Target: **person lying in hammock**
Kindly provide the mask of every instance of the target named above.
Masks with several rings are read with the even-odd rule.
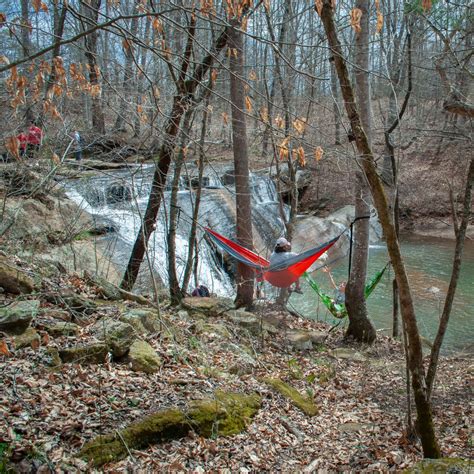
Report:
[[[291,244],[288,240],[283,237],[281,237],[276,241],[274,250],[270,257],[270,265],[275,265],[279,264],[292,257],[297,256],[297,254],[291,251]],[[299,278],[295,283],[295,288],[293,289],[290,288],[290,292],[293,291],[299,294],[303,294],[303,291],[301,290]]]
[[[342,281],[338,284],[337,285],[330,270],[326,265],[323,269],[323,271],[327,273],[331,283],[335,290],[334,301],[334,303],[340,305],[345,304],[345,293],[347,281]]]

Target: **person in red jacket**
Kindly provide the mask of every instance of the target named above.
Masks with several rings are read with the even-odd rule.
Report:
[[[28,129],[27,136],[27,147],[29,154],[33,154],[37,153],[42,142],[43,134],[42,130],[38,127],[34,121],[32,121]]]
[[[19,142],[19,152],[20,156],[22,156],[26,153],[28,144],[28,135],[25,133],[23,132],[16,136]]]

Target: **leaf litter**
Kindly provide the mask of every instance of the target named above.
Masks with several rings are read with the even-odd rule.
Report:
[[[148,336],[147,340],[164,361],[159,373],[149,375],[131,371],[127,364],[110,360],[102,365],[65,364],[57,368],[50,367],[50,349],[91,339],[87,326],[75,337],[43,338],[40,347],[15,350],[7,338],[0,355],[0,443],[8,447],[11,459],[19,471],[60,472],[83,471],[91,468],[75,456],[84,443],[101,434],[113,432],[158,410],[171,406],[183,407],[192,399],[208,397],[218,390],[245,392],[256,391],[263,397],[262,408],[243,433],[232,437],[205,439],[191,432],[185,438],[131,451],[132,457],[104,466],[106,472],[142,471],[241,472],[267,471],[308,472],[319,470],[387,470],[408,468],[423,457],[418,439],[407,435],[405,376],[405,366],[400,343],[380,335],[374,347],[363,349],[353,346],[368,358],[362,362],[331,357],[331,350],[342,346],[343,332],[330,331],[324,344],[311,351],[295,351],[286,345],[280,333],[255,337],[222,319],[209,317],[206,321],[227,328],[226,336],[215,331],[196,331],[196,320],[182,317],[164,304],[161,311],[167,327],[173,327],[173,337],[158,333]],[[442,358],[433,403],[436,429],[444,456],[472,458],[472,396],[473,366],[469,359],[461,356]],[[262,381],[263,377],[280,378],[314,400],[320,413],[311,419]],[[275,313],[289,328],[328,331],[329,327],[322,323]],[[74,287],[91,299],[95,292],[77,278],[63,284]],[[100,308],[92,318],[117,313],[118,307],[111,304]],[[134,307],[135,303],[121,303],[121,307]],[[234,374],[233,366],[243,369]]]

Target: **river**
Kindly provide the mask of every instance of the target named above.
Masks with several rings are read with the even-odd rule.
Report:
[[[420,333],[430,341],[434,339],[450,279],[454,249],[454,241],[413,236],[404,238],[402,242],[402,251],[411,286]],[[467,240],[465,246],[462,266],[448,328],[443,345],[444,352],[464,350],[474,353],[474,242]],[[393,270],[389,270],[384,276],[374,292],[368,300],[369,315],[377,329],[386,334],[390,334],[392,326],[392,288]],[[333,318],[323,305],[319,304],[317,296],[307,283],[303,282],[304,294],[291,296],[290,304],[302,314],[310,318],[335,323],[340,321]],[[382,243],[370,247],[368,271],[369,278],[385,265],[388,260],[386,246]],[[332,270],[332,274],[337,282],[347,279],[347,259],[338,262]],[[332,290],[327,274],[320,270],[311,275],[330,295]],[[341,324],[348,324],[345,320]]]

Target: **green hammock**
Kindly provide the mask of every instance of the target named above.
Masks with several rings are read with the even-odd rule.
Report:
[[[347,316],[347,311],[344,303],[340,304],[335,302],[333,298],[323,292],[319,287],[315,281],[309,274],[305,273],[304,275],[306,279],[312,288],[318,295],[323,303],[334,317],[341,319]],[[384,273],[388,267],[390,263],[387,263],[384,268],[377,273],[368,283],[365,287],[364,294],[366,300],[374,290],[377,285],[380,281]]]

